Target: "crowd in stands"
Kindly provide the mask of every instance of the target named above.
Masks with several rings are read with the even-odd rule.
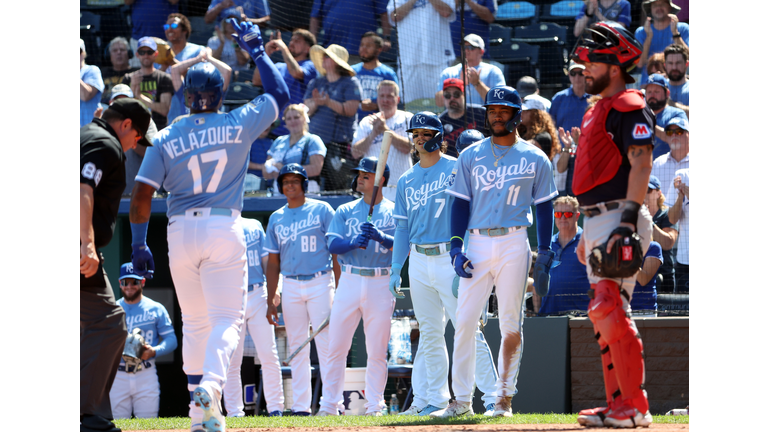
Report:
[[[216,25],[205,46],[188,42],[194,31],[190,19],[179,11],[178,0],[124,0],[131,8],[131,32],[104,42],[105,61],[101,68],[87,64],[86,46],[81,38],[81,128],[117,97],[137,97],[151,109],[153,122],[158,131],[189,112],[184,103],[184,74],[191,65],[203,61],[213,62],[225,78],[225,88],[237,82],[261,86],[260,76],[250,57],[233,42],[229,18],[261,25],[267,54],[273,57],[290,90],[291,103],[273,127],[252,144],[246,190],[269,190],[278,195],[273,181],[282,165],[294,162],[302,164],[312,180],[309,192],[349,190],[351,177],[349,171],[361,157],[378,155],[383,132],[390,130],[398,136],[390,150],[391,186],[413,163],[409,134],[405,131],[414,109],[404,109],[413,101],[426,100],[444,124],[448,155],[457,156],[455,140],[462,131],[475,128],[487,136],[483,102],[490,87],[514,84],[524,102],[519,136],[540,147],[551,160],[560,197],[555,203],[557,233],[552,240],[560,266],[553,268],[549,297],[536,300],[536,313],[560,313],[584,309],[588,300],[581,296],[588,281],[568,276],[580,265],[574,254],[580,233],[578,203],[572,196],[571,181],[583,114],[594,100],[585,90],[584,66],[571,62],[562,66],[570,85],[549,98],[542,94],[541,82],[532,76],[505,76],[505,68],[490,55],[490,28],[501,5],[509,2],[501,0],[465,0],[463,11],[458,0],[314,0],[307,21],[273,26],[268,0],[212,0],[204,16],[205,23]],[[653,173],[645,203],[654,218],[654,246],[645,258],[643,288],[656,283],[656,293],[688,293],[689,173],[689,25],[679,17],[688,16],[687,1],[682,8],[669,0],[585,0],[569,27],[575,37],[585,37],[589,25],[600,20],[613,20],[632,30],[643,51],[636,69],[632,73],[657,119],[654,131],[634,131],[655,136]],[[642,309],[656,310],[655,294],[650,298],[638,296]],[[632,6],[640,6],[640,19],[632,19]],[[162,46],[169,48],[172,56],[163,61]],[[133,165],[141,163],[141,154],[131,155]],[[292,32],[287,45],[280,29]],[[130,185],[136,170],[127,169]],[[381,62],[384,55],[397,61]],[[384,196],[395,196],[388,187]]]

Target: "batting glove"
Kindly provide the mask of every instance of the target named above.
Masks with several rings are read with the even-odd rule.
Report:
[[[555,253],[551,250],[544,251],[539,250],[535,265],[533,274],[534,284],[537,295],[543,297],[547,295],[549,287],[550,274],[549,273],[551,268],[555,267],[561,263],[558,261],[554,261]]]
[[[457,275],[464,278],[471,278],[472,274],[466,271],[467,266],[470,269],[474,269],[474,268],[471,262],[462,251],[462,248],[456,247],[451,249],[450,253],[452,260],[452,264]]]
[[[144,243],[139,244],[132,244],[132,252],[131,259],[134,271],[138,276],[143,276],[147,279],[152,279],[155,268],[153,257],[149,247]]]
[[[361,231],[367,233],[370,239],[376,241],[380,243],[384,240],[383,233],[379,230],[370,222],[364,222],[360,227]]]
[[[367,245],[370,239],[367,233],[363,232],[350,241],[350,245],[354,248],[365,248]]]
[[[241,49],[251,54],[252,58],[255,60],[264,53],[263,40],[258,26],[246,21],[239,23],[233,18],[229,18],[228,21],[233,27],[235,31],[234,37]]]
[[[396,264],[391,267],[392,274],[391,272],[390,278],[389,289],[393,296],[398,299],[404,299],[405,295],[400,290],[401,283],[401,279],[400,275],[402,267]]]

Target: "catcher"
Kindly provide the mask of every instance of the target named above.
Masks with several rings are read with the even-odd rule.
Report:
[[[651,240],[652,219],[646,207],[642,207],[652,166],[653,136],[655,117],[638,90],[626,90],[626,84],[636,82],[628,73],[636,64],[642,52],[642,47],[625,28],[614,22],[601,22],[591,25],[577,43],[571,56],[574,61],[583,64],[587,92],[602,98],[584,115],[573,177],[573,190],[582,206],[581,211],[585,216],[583,233],[577,248],[577,257],[586,266],[591,287],[588,314],[593,324],[597,341],[601,349],[607,406],[584,410],[579,413],[578,422],[587,427],[648,427],[652,422],[644,382],[645,375],[642,340],[631,317],[630,302],[638,270]]]

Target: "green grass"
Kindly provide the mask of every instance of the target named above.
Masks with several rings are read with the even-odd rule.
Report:
[[[417,416],[387,416],[379,417],[357,416],[323,417],[261,417],[227,418],[227,428],[234,428],[321,427],[358,427],[383,426],[438,425],[490,424],[577,424],[576,414],[550,414],[516,414],[510,418],[491,418],[480,415],[466,416],[449,419],[436,419]],[[124,430],[152,430],[175,429],[190,429],[190,418],[177,417],[171,418],[116,420],[115,425]],[[671,424],[689,424],[689,416],[671,416],[657,415],[653,417],[654,423]]]

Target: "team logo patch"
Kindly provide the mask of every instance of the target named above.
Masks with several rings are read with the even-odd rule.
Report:
[[[643,139],[651,137],[651,130],[649,125],[644,123],[638,123],[634,125],[632,135],[634,139]]]

